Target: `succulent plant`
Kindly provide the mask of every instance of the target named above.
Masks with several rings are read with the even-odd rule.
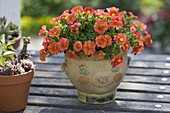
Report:
[[[7,23],[7,19],[5,17],[1,17],[3,18],[0,18],[0,35],[4,34],[6,39],[6,43],[8,40],[11,40],[19,36],[19,29],[17,25],[11,22]]]
[[[13,43],[13,41],[8,41],[7,45],[4,40],[5,36],[4,38],[5,35],[1,35],[0,40],[0,44],[1,42],[0,47],[0,75],[4,76],[9,75],[13,76],[24,73],[25,72],[26,72],[30,71],[33,67],[33,61],[32,63],[30,55],[27,52],[27,46],[30,42],[30,37],[23,37],[23,41],[24,41],[23,47],[20,53],[16,54],[14,50],[12,45]]]

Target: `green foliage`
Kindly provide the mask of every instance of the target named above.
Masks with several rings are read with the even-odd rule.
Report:
[[[7,45],[5,42],[5,35],[1,35],[0,38],[0,66],[4,66],[5,65],[5,61],[13,60],[14,53],[15,55],[14,49],[12,45],[13,44],[16,42],[14,40],[8,41]]]
[[[0,35],[4,35],[3,34],[5,35],[5,40],[7,44],[8,40],[11,40],[19,36],[19,30],[17,25],[11,22],[7,23],[7,19],[5,17],[1,17],[3,18],[0,18]]]

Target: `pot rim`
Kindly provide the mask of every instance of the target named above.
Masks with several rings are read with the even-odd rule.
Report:
[[[13,76],[0,76],[0,85],[9,85],[20,84],[31,81],[33,78],[35,69],[33,67],[31,70],[22,74],[20,74]]]

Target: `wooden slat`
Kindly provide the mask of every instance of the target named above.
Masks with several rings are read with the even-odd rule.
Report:
[[[36,106],[34,105],[43,106],[47,106],[63,108],[69,108],[80,109],[97,110],[105,110],[109,111],[113,110],[118,111],[141,111],[139,112],[144,111],[153,111],[154,109],[154,112],[169,111],[170,111],[170,104],[165,103],[161,103],[162,107],[160,108],[156,108],[155,105],[159,103],[151,102],[144,102],[126,101],[116,100],[116,101],[109,104],[101,105],[93,105],[85,104],[80,102],[75,98],[65,98],[57,97],[39,96],[29,96],[28,103],[28,105],[31,105]]]
[[[118,88],[118,90],[125,91],[133,91],[148,92],[161,93],[165,93],[170,94],[169,90],[170,88],[170,86],[168,85],[162,85],[152,84],[136,83],[122,82]],[[49,87],[64,88],[69,88],[74,89],[74,87],[70,82],[69,80],[65,79],[50,79],[44,78],[46,79],[42,78],[34,78],[32,82],[32,86],[37,86],[41,87],[41,86],[45,87]],[[161,90],[159,88],[160,86],[164,86],[167,88],[163,90]]]
[[[152,102],[170,103],[170,95],[168,94],[159,94],[149,93],[135,92],[121,91],[117,91],[116,96],[116,100],[122,100],[126,101],[124,100],[133,101],[131,100],[135,101]],[[70,89],[72,90],[68,89],[56,88],[38,87],[31,87],[30,90],[30,95],[44,96],[61,97],[73,98],[77,98],[77,90],[75,89]],[[164,96],[162,97],[164,98],[158,98],[156,97],[160,95]]]
[[[117,113],[132,113],[132,112],[115,111],[98,110],[93,110],[83,109],[79,109],[65,108],[50,107],[33,106],[27,106],[24,112],[25,113],[114,113],[112,112]],[[138,112],[133,112],[133,113],[137,113]]]

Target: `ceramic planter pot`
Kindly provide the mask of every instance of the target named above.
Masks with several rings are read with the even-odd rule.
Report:
[[[99,60],[97,61],[92,58],[82,58],[74,60],[75,59],[70,59],[69,57],[65,56],[65,61],[62,65],[62,68],[65,73],[68,77],[72,83],[78,91],[78,99],[82,102],[92,104],[103,104],[107,103],[112,102],[115,98],[116,91],[118,86],[121,82],[128,67],[130,60],[130,56],[129,58],[125,52],[124,54],[122,54],[123,59],[123,63],[120,67],[116,67],[112,68],[110,61],[104,60]]]
[[[30,85],[31,81],[33,78],[34,73],[34,69],[32,69],[32,70],[26,73],[20,75],[14,76],[0,76],[0,109],[1,111],[12,112],[21,110],[25,108],[27,104],[27,100],[28,98]]]
[[[15,43],[13,45],[14,49],[17,49],[18,48],[20,44],[21,36],[19,36],[13,40],[15,40]]]

